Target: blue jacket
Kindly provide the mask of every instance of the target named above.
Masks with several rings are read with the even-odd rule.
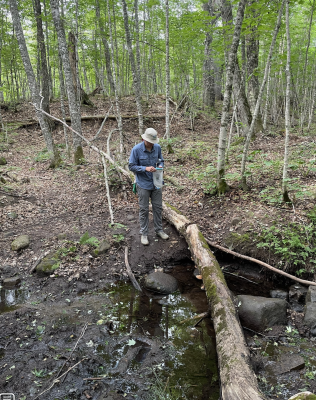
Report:
[[[164,160],[162,156],[160,144],[154,144],[152,150],[148,151],[145,147],[144,141],[134,146],[130,154],[129,163],[129,169],[136,174],[136,181],[138,185],[142,188],[147,190],[151,190],[155,189],[153,182],[153,176],[151,172],[146,172],[146,167],[151,166],[156,167],[158,164],[158,159],[160,159],[159,165],[164,165]]]

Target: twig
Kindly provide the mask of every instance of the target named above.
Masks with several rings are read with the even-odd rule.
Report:
[[[246,260],[254,262],[267,268],[290,279],[291,279],[305,285],[311,285],[316,286],[316,282],[309,281],[298,278],[292,275],[273,267],[272,266],[254,258],[246,256],[240,254],[223,247],[212,242],[207,238],[206,237],[206,242],[213,247],[217,248],[227,253]]]
[[[205,315],[200,318],[197,323],[194,324],[194,327],[197,327],[203,320],[209,316],[209,313],[205,313]]]
[[[52,389],[55,384],[59,382],[59,379],[55,379],[50,387],[46,389],[41,393],[34,398],[34,400],[36,400],[42,395]],[[58,378],[61,378],[66,374],[73,369],[82,362],[89,357],[84,357],[83,359],[71,367],[62,375]]]
[[[248,279],[242,276],[232,273],[228,272],[223,270],[223,273],[229,275],[233,276],[237,278],[239,278],[251,283],[258,285],[258,283]]]
[[[197,315],[195,315],[193,316],[184,320],[180,321],[180,324],[182,324],[193,319],[204,318],[210,314],[207,312],[205,312]]]
[[[45,252],[42,256],[41,255],[30,270],[29,272],[30,274],[33,273],[33,272],[39,264],[43,259],[45,256],[49,254],[49,250],[48,252]]]
[[[108,378],[106,377],[92,377],[90,378],[83,378],[84,381],[89,381],[100,380]]]
[[[137,281],[130,267],[128,260],[128,246],[126,246],[125,249],[125,261],[127,272],[132,283],[135,289],[139,291],[143,291],[142,290]]]
[[[35,108],[36,110],[41,112],[45,115],[59,122],[64,126],[65,126],[74,133],[87,143],[90,148],[95,151],[102,156],[103,155],[109,162],[115,166],[115,168],[122,172],[124,176],[126,176],[129,180],[133,179],[129,172],[123,168],[118,165],[111,157],[95,146],[87,139],[64,122],[58,118],[53,116],[42,109],[37,107],[35,104],[31,103]]]
[[[94,137],[91,142],[95,141],[96,140],[98,136],[101,132],[103,128],[104,124],[106,121],[113,106],[111,105],[109,110],[106,114],[104,118],[98,131]]]
[[[106,193],[108,202],[110,217],[111,223],[113,226],[114,222],[114,219],[112,206],[111,201],[110,193],[108,181],[107,172],[105,159],[102,153],[101,157],[103,165],[104,171],[104,176],[106,189]]]
[[[77,341],[67,360],[65,361],[58,374],[61,372],[66,363],[69,361],[79,342],[84,335],[88,325],[88,323],[86,323],[83,328],[81,332],[80,336]],[[66,374],[63,379],[63,382],[65,379],[67,374]],[[57,378],[58,380],[58,375],[57,376],[56,380]]]

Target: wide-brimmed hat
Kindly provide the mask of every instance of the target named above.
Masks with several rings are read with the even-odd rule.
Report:
[[[156,130],[152,128],[147,128],[144,134],[140,136],[142,137],[142,139],[146,141],[151,143],[156,144],[160,141],[159,140],[157,136],[158,134]]]

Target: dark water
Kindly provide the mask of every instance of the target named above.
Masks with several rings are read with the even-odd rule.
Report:
[[[110,291],[110,297],[114,308],[107,310],[107,318],[113,320],[123,339],[110,351],[107,345],[98,346],[97,350],[104,360],[107,366],[115,376],[115,371],[121,371],[122,365],[122,359],[127,358],[132,354],[132,360],[126,372],[128,374],[142,373],[144,367],[155,355],[153,351],[155,344],[159,343],[158,352],[164,354],[151,367],[153,371],[152,377],[156,383],[150,386],[148,397],[140,397],[148,399],[173,398],[219,400],[219,387],[215,341],[215,336],[211,322],[209,318],[204,319],[197,327],[193,326],[200,320],[191,318],[208,310],[205,292],[200,289],[200,281],[192,282],[192,271],[186,272],[181,271],[176,269],[173,274],[180,282],[180,292],[164,297],[160,297],[149,293],[143,294],[137,292],[128,284],[116,284]],[[130,337],[135,339],[130,343]],[[136,388],[130,388],[131,392]]]
[[[30,295],[28,290],[21,288],[15,288],[9,289],[1,288],[0,291],[0,314],[6,312],[14,310],[18,308],[20,304],[25,303],[29,297]]]

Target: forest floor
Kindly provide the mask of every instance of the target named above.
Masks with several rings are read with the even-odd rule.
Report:
[[[76,167],[66,155],[63,128],[58,125],[54,137],[65,163],[58,169],[49,169],[44,141],[38,126],[21,127],[21,122],[36,117],[32,105],[25,103],[17,106],[17,110],[1,110],[4,122],[8,127],[8,139],[2,138],[0,155],[6,158],[8,164],[0,166],[0,172],[5,182],[0,183],[0,270],[2,278],[19,277],[22,282],[10,295],[25,303],[21,308],[0,309],[1,332],[0,339],[0,388],[16,394],[18,399],[35,399],[43,390],[50,389],[39,398],[118,399],[135,397],[153,399],[164,398],[165,384],[149,389],[148,382],[153,379],[159,382],[159,366],[166,366],[166,358],[174,359],[175,345],[156,332],[163,318],[161,299],[153,299],[150,306],[122,283],[128,280],[124,258],[125,245],[129,247],[129,262],[136,278],[141,279],[157,267],[173,273],[181,283],[181,290],[195,307],[187,315],[175,300],[173,305],[181,311],[177,317],[182,319],[207,310],[207,301],[202,297],[199,280],[191,278],[194,267],[190,262],[190,254],[185,240],[179,236],[173,227],[164,222],[164,228],[171,238],[166,243],[155,237],[152,224],[149,233],[150,246],[144,247],[140,244],[137,197],[109,165],[109,171],[115,225],[111,227],[106,195],[102,165],[97,154],[84,145],[85,163]],[[214,188],[219,122],[215,114],[209,117],[200,112],[195,119],[194,130],[183,109],[174,115],[171,127],[171,143],[174,153],[167,154],[167,141],[161,140],[165,166],[164,200],[176,207],[191,220],[199,225],[204,235],[213,241],[302,276],[313,277],[312,250],[304,260],[303,250],[294,244],[295,257],[287,258],[275,249],[290,229],[290,242],[298,235],[308,242],[315,239],[312,227],[315,210],[316,185],[315,154],[315,135],[293,133],[291,137],[290,190],[293,206],[284,205],[280,200],[280,192],[283,152],[283,130],[271,130],[252,141],[248,165],[250,190],[246,193],[239,188],[238,177],[242,147],[241,139],[233,136],[227,171],[231,190],[223,197],[210,196]],[[286,399],[288,395],[306,387],[314,388],[314,366],[310,364],[303,374],[294,370],[291,380],[285,373],[284,383],[266,383],[263,376],[263,387],[270,398]],[[164,132],[164,97],[155,95],[144,102],[145,127],[155,127],[161,138]],[[37,260],[47,253],[58,256],[58,268],[49,277],[30,272]],[[131,149],[139,140],[137,119],[124,119],[124,139],[127,160]],[[181,389],[189,399],[217,398],[216,379],[212,374],[213,398],[208,381],[201,384],[201,393],[190,394],[190,385]],[[82,106],[82,115],[104,115],[111,106],[110,101],[94,97],[95,108]],[[107,134],[117,126],[115,120],[108,120],[94,144],[105,150]],[[30,237],[30,246],[19,252],[11,252],[10,245],[14,238],[22,234]],[[101,125],[100,120],[83,121],[83,135],[91,141]],[[93,244],[104,239],[110,244],[110,250],[98,257],[92,257]],[[123,115],[136,115],[136,107],[132,97],[126,97],[122,103]],[[116,364],[111,366],[111,380],[106,375],[102,365],[112,365],[106,357],[117,353]],[[81,360],[79,365],[53,386],[53,379]],[[130,370],[130,362],[145,353],[141,367]],[[118,136],[112,135],[111,152],[114,158],[118,153]],[[258,274],[264,275],[271,286],[280,284],[276,278],[259,269]],[[59,102],[51,103],[51,113],[60,118]],[[291,313],[292,322],[300,324],[302,313]],[[303,337],[309,332],[296,325]],[[212,327],[206,323],[206,329],[212,338]],[[142,323],[133,321],[136,314],[141,317]],[[133,313],[133,304],[138,302],[138,309]],[[223,263],[228,260],[217,252]],[[279,336],[288,338],[283,329]],[[211,353],[211,344],[204,344]],[[276,239],[269,239],[269,231]],[[282,242],[283,248],[292,246]],[[262,242],[266,247],[256,246]],[[127,372],[128,378],[121,378]]]

